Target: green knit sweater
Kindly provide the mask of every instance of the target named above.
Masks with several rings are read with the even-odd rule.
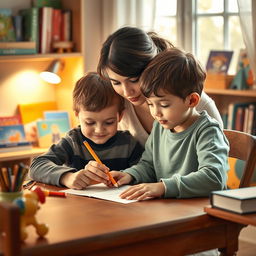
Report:
[[[127,169],[123,170],[133,176],[134,180],[134,184],[141,183],[149,183],[162,181],[165,186],[165,193],[164,197],[188,198],[193,197],[208,196],[211,191],[216,190],[221,190],[226,188],[226,181],[227,177],[226,173],[229,168],[228,163],[228,158],[229,144],[223,132],[216,121],[209,116],[204,110],[200,118],[185,131],[178,133],[173,133],[169,130],[164,128],[155,120],[153,129],[146,143],[144,152],[138,164]]]

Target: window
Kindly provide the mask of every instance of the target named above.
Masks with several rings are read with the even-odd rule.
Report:
[[[229,71],[233,75],[236,71],[237,60],[240,49],[245,48],[242,36],[238,12],[237,0],[172,0],[156,0],[156,10],[155,29],[158,33],[167,38],[176,45],[194,53],[204,66],[206,64],[210,50],[233,50],[234,53]]]

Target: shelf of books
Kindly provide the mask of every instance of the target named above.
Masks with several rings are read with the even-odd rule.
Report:
[[[82,54],[82,36],[83,32],[82,27],[82,15],[83,9],[81,0],[67,1],[69,0],[35,0],[31,1],[27,0],[22,0],[23,4],[13,0],[10,0],[7,7],[2,8],[2,4],[0,2],[0,60],[14,60],[26,58],[53,58],[81,56]]]

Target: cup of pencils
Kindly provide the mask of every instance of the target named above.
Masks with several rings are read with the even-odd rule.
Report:
[[[8,167],[2,167],[0,171],[0,201],[8,202],[12,202],[13,201],[17,198],[22,196],[22,185],[27,175],[28,171],[28,167],[26,166],[22,163],[18,164],[20,165],[16,165],[12,168]]]

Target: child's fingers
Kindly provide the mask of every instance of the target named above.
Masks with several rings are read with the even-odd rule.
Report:
[[[124,199],[130,196],[137,191],[136,186],[133,186],[124,191],[120,194],[120,197]]]
[[[121,193],[120,197],[124,199],[132,200],[135,199],[139,200],[143,200],[151,196],[151,192],[150,191],[146,189],[146,187],[140,184],[141,185],[137,185],[133,186],[122,193]]]
[[[99,170],[101,170],[106,173],[109,171],[109,168],[103,164],[99,163],[95,161],[89,161],[88,165],[89,165],[98,169]]]
[[[91,162],[89,162],[85,167],[85,168],[82,172],[84,176],[90,178],[88,179],[94,180],[100,182],[107,182],[105,181],[109,180],[109,176],[103,171],[96,166]]]

